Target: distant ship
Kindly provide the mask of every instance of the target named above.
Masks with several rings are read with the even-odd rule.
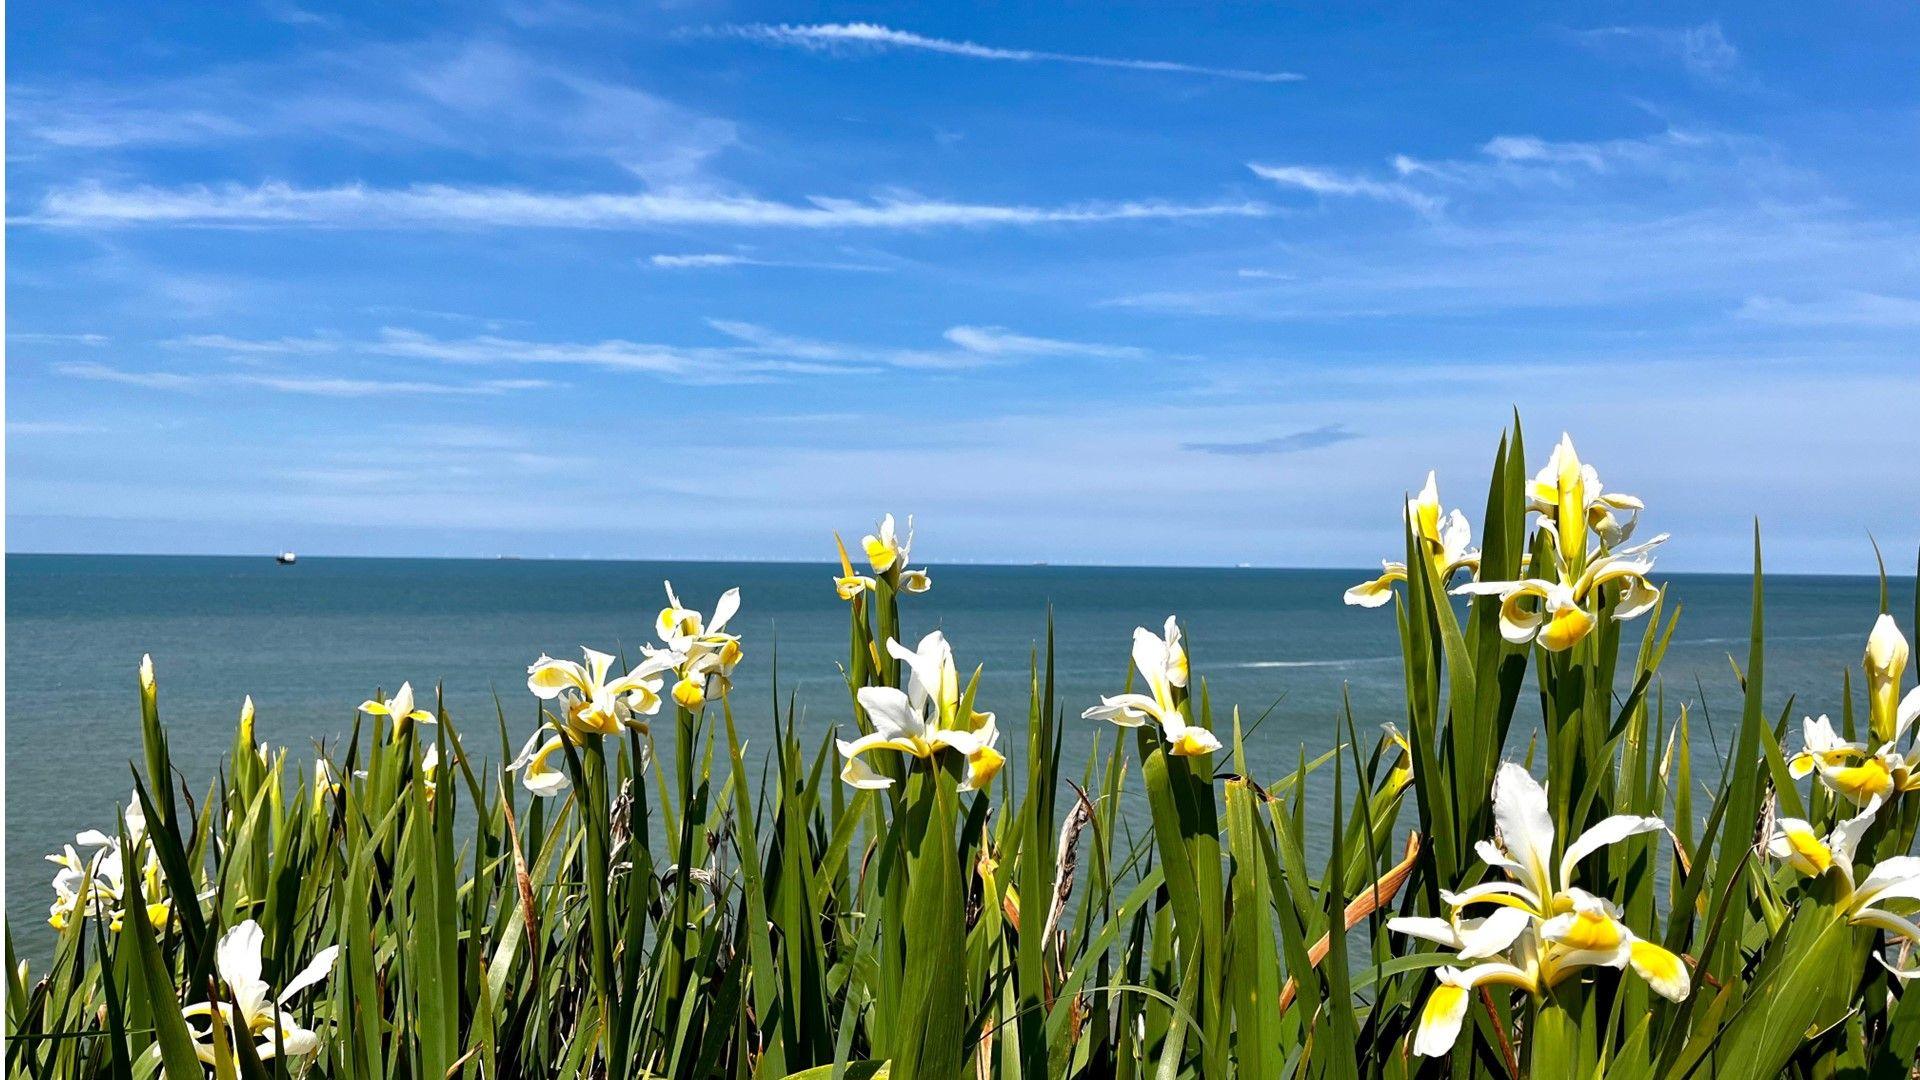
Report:
[[[275,560],[278,564],[285,565],[291,565],[295,563],[297,558],[296,553],[290,550],[286,550],[281,552],[275,556]]]

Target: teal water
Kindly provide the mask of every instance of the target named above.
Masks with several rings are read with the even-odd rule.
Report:
[[[106,827],[129,793],[128,762],[139,754],[136,666],[143,651],[153,654],[176,761],[200,791],[229,743],[243,695],[255,698],[260,738],[301,750],[351,731],[354,707],[375,689],[410,680],[425,697],[441,682],[454,721],[491,748],[497,694],[517,741],[535,722],[523,671],[541,652],[573,658],[582,644],[616,652],[646,643],[670,578],[684,603],[707,610],[725,587],[740,586],[747,658],[738,673],[735,709],[744,737],[767,745],[777,649],[780,693],[797,693],[810,740],[851,719],[837,666],[845,652],[846,607],[833,595],[830,565],[306,558],[288,568],[264,558],[10,555],[6,560],[6,855],[8,920],[30,953],[50,899],[44,855],[85,827]],[[1054,610],[1059,701],[1068,714],[1070,759],[1102,725],[1077,719],[1079,711],[1124,681],[1132,627],[1181,616],[1196,672],[1209,682],[1218,716],[1237,703],[1249,719],[1273,710],[1249,741],[1257,776],[1290,769],[1303,743],[1313,753],[1333,745],[1343,689],[1366,727],[1399,718],[1401,694],[1392,611],[1345,608],[1339,595],[1362,571],[1138,568],[934,566],[934,591],[910,600],[904,617],[910,636],[944,628],[963,666],[986,664],[981,701],[1000,716],[1007,743],[1019,747],[1030,652],[1044,643],[1048,605]],[[1767,697],[1801,711],[1837,711],[1842,670],[1856,666],[1879,601],[1873,578],[1769,577]],[[1723,738],[1739,714],[1729,652],[1745,657],[1750,596],[1744,576],[1679,575],[1666,579],[1685,612],[1665,669],[1668,701],[1704,701]],[[1912,582],[1896,583],[1895,611],[1911,611]],[[1713,733],[1702,723],[1695,733],[1706,751]],[[1532,717],[1524,698],[1517,728]]]

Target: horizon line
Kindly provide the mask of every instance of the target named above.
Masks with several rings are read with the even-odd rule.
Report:
[[[710,559],[663,556],[576,556],[503,554],[491,555],[465,555],[321,554],[300,556],[296,557],[311,560],[520,562],[565,563],[663,563],[705,565],[821,566],[831,570],[837,566],[831,559],[736,558]],[[1279,565],[1248,563],[1211,563],[1183,564],[952,560],[928,564],[933,567],[965,567],[997,569],[1175,570],[1190,570],[1375,573],[1368,565]],[[4,557],[113,558],[209,558],[247,560],[271,560],[278,554],[273,552],[148,552],[8,551]],[[1879,574],[1825,570],[1763,571],[1763,576],[1844,578],[1876,580]],[[1753,577],[1750,569],[1733,570],[1681,570],[1664,573],[1662,577]],[[1889,582],[1915,581],[1915,574],[1885,574]]]

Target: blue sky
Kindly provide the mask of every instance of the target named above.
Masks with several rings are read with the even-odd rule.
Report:
[[[274,0],[253,5],[111,4],[17,8],[8,25],[8,550],[820,558],[833,528],[857,536],[879,512],[915,513],[931,560],[1362,566],[1397,543],[1396,499],[1438,468],[1443,494],[1477,517],[1482,472],[1512,407],[1521,409],[1538,459],[1564,427],[1612,486],[1647,498],[1671,569],[1737,569],[1757,513],[1777,569],[1870,572],[1870,532],[1903,563],[1920,538],[1920,230],[1913,163],[1920,148],[1920,10],[1905,4],[1714,9],[1675,4],[1319,10],[1276,6],[758,6],[690,0],[627,10],[548,2],[336,8]]]

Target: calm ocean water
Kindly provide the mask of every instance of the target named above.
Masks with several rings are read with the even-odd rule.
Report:
[[[463,730],[491,748],[496,691],[517,740],[534,722],[523,670],[540,652],[575,658],[582,643],[615,653],[646,642],[668,578],[686,604],[707,610],[725,587],[740,586],[746,650],[734,703],[743,736],[766,745],[776,647],[781,693],[798,693],[810,739],[850,719],[836,664],[844,657],[846,608],[832,593],[829,565],[305,558],[288,568],[264,558],[7,556],[6,822],[7,914],[30,954],[50,898],[43,855],[84,827],[106,827],[128,794],[128,762],[139,754],[136,666],[143,651],[153,654],[176,760],[201,789],[228,743],[243,695],[254,696],[261,738],[300,749],[350,732],[354,707],[377,686],[444,684],[448,708]],[[1046,609],[1055,611],[1059,700],[1069,715],[1070,755],[1097,726],[1077,713],[1124,680],[1131,629],[1177,612],[1186,626],[1196,671],[1208,679],[1219,714],[1237,703],[1249,719],[1274,708],[1249,745],[1259,772],[1289,769],[1303,743],[1313,753],[1333,745],[1343,687],[1365,726],[1398,719],[1401,698],[1392,612],[1345,608],[1339,596],[1362,572],[1309,570],[934,566],[934,591],[911,600],[905,617],[911,636],[944,628],[963,666],[986,663],[981,699],[1019,748],[1030,651],[1044,643]],[[1835,711],[1842,669],[1857,665],[1878,601],[1872,578],[1773,577],[1768,578],[1769,696],[1778,707],[1793,692],[1797,711]],[[1723,737],[1739,714],[1728,652],[1745,655],[1750,587],[1743,576],[1679,575],[1667,579],[1685,611],[1665,672],[1669,700],[1704,700]],[[1896,583],[1896,611],[1911,611],[1911,581]]]

